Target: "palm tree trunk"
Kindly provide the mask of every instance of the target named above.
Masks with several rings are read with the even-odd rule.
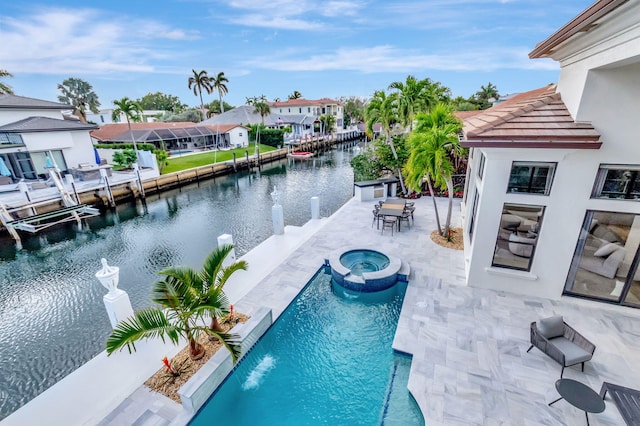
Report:
[[[224,113],[224,108],[222,100],[222,96],[220,92],[219,93],[219,102],[220,106],[221,114]]]
[[[205,350],[203,346],[199,343],[192,337],[189,338],[190,355],[191,359],[196,360],[202,358],[203,355],[204,357]]]
[[[202,94],[200,86],[198,90],[201,103],[201,121],[205,120],[205,116],[203,100],[202,95]]]
[[[132,132],[130,121],[128,116],[126,117],[127,119],[128,127],[131,137],[135,153],[136,157],[136,163],[137,165],[139,161],[138,158],[138,154],[136,142],[134,136]]]
[[[435,197],[435,195],[430,178],[428,176],[427,179],[427,183],[432,199],[433,202],[436,221],[439,236],[440,235],[442,235],[442,230],[440,222],[439,214]]]
[[[446,182],[449,198],[447,215],[443,233],[442,236],[444,237],[448,236],[451,218],[452,211],[453,197],[453,183],[451,177],[447,177]]]
[[[223,331],[223,330],[218,320],[217,316],[213,316],[212,314],[211,318],[211,322],[210,327],[209,325],[210,330],[221,332]]]
[[[386,135],[387,144],[388,143],[392,151],[395,160],[398,161],[398,156],[394,146],[393,142],[388,133]],[[406,195],[407,194],[405,186],[404,181],[400,167],[398,165],[397,171],[401,186],[402,193]]]

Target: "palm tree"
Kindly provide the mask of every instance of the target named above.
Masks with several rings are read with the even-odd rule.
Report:
[[[219,72],[215,78],[211,79],[211,85],[212,89],[217,91],[219,95],[219,99],[220,103],[221,113],[224,113],[224,106],[222,101],[222,97],[228,93],[228,89],[225,83],[228,83],[229,81],[224,74],[224,72]]]
[[[389,85],[388,89],[396,89],[398,98],[398,112],[399,118],[403,126],[408,127],[411,132],[414,115],[421,108],[424,85],[424,81],[418,81],[413,75],[408,75],[406,79],[406,85],[399,81],[393,82]]]
[[[0,94],[9,94],[13,95],[14,93],[12,89],[9,85],[0,82]],[[0,78],[9,77],[14,77],[11,73],[6,70],[2,69],[0,69]]]
[[[324,133],[327,133],[327,130],[330,134],[334,132],[333,131],[335,125],[336,119],[332,114],[330,114],[320,115],[319,120],[322,125],[324,129]]]
[[[63,94],[57,97],[60,102],[69,104],[74,106],[74,113],[79,116],[81,122],[87,123],[86,114],[87,109],[95,113],[99,112],[98,108],[100,105],[97,94],[93,90],[92,85],[82,79],[74,78],[67,78],[62,83],[57,85],[57,87]]]
[[[119,121],[120,115],[124,114],[126,118],[134,149],[136,153],[136,162],[138,159],[138,154],[136,142],[131,126],[131,121],[136,122],[141,122],[142,109],[138,103],[126,97],[121,98],[123,99],[113,101],[113,103],[116,107],[112,113],[112,120],[115,122]]]
[[[365,118],[367,127],[367,131],[371,134],[373,133],[373,124],[380,123],[385,136],[385,141],[390,147],[396,161],[397,173],[400,181],[402,192],[406,194],[406,190],[402,173],[399,162],[397,153],[391,137],[391,128],[398,120],[397,95],[393,93],[387,96],[384,91],[376,91],[366,108],[365,113]]]
[[[262,125],[264,126],[264,117],[270,113],[270,107],[264,94],[259,97],[254,97],[251,102],[246,104],[254,106],[254,112],[260,114],[261,118]]]
[[[198,359],[204,355],[205,349],[197,340],[200,333],[204,332],[219,339],[230,352],[235,363],[240,353],[240,344],[237,336],[222,332],[217,329],[206,326],[202,320],[209,315],[214,318],[223,313],[229,313],[228,300],[222,289],[229,277],[236,271],[241,269],[246,270],[246,262],[240,261],[226,267],[222,267],[222,262],[234,246],[222,246],[213,251],[206,259],[200,272],[187,267],[170,267],[158,272],[166,278],[154,284],[152,291],[152,300],[161,306],[149,308],[139,311],[132,317],[119,323],[108,338],[106,348],[108,355],[125,347],[135,351],[135,342],[141,339],[155,338],[168,339],[174,344],[178,344],[181,336],[188,341],[191,359]]]
[[[299,91],[295,90],[289,95],[288,94],[288,99],[290,100],[294,100],[302,98],[302,94]]]
[[[492,106],[490,99],[499,100],[499,95],[498,90],[496,86],[489,82],[486,86],[481,86],[481,89],[473,96],[480,107],[480,109],[486,109]]]
[[[205,70],[201,70],[200,72],[197,72],[192,68],[193,76],[189,77],[188,82],[188,88],[193,90],[194,95],[199,96],[201,104],[201,116],[203,120],[205,119],[206,115],[205,116],[204,105],[202,95],[203,88],[210,95],[212,91],[211,81]]]
[[[440,228],[439,218],[434,197],[434,206],[437,217],[438,230],[441,236],[448,236],[452,212],[454,191],[452,177],[455,170],[450,157],[461,153],[462,148],[459,144],[457,135],[460,128],[459,124],[446,105],[438,104],[429,114],[421,113],[416,116],[417,125],[415,130],[409,135],[408,142],[412,151],[405,167],[407,174],[407,185],[413,190],[419,191],[423,180],[426,176],[433,197],[434,194],[430,183],[432,179],[434,185],[442,189],[446,188],[449,196],[448,210],[444,227]]]

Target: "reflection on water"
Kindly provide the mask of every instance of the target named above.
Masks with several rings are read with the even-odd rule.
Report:
[[[93,275],[101,268],[100,258],[105,257],[111,265],[120,267],[120,288],[127,291],[136,310],[149,305],[149,288],[158,278],[157,271],[168,266],[181,264],[199,268],[206,255],[215,247],[219,234],[228,233],[233,236],[237,255],[242,255],[272,234],[270,194],[276,184],[280,194],[279,201],[284,207],[285,224],[301,226],[310,219],[310,197],[320,196],[322,217],[330,215],[352,196],[353,173],[348,163],[353,154],[349,148],[332,151],[311,161],[287,160],[264,167],[262,171],[222,177],[147,198],[146,207],[139,202],[120,206],[114,211],[89,219],[81,231],[69,223],[23,239],[23,251],[16,251],[13,242],[5,232],[0,238],[0,359],[3,367],[0,376],[0,420],[103,350],[110,326],[102,299],[105,291]]]

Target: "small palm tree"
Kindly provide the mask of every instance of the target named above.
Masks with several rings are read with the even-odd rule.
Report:
[[[192,68],[193,76],[189,77],[188,82],[188,88],[193,90],[194,95],[199,96],[201,105],[201,116],[204,121],[205,116],[204,105],[202,95],[203,88],[210,95],[212,91],[212,87],[211,80],[207,74],[207,71],[203,70],[197,72]]]
[[[134,149],[136,153],[136,161],[138,158],[138,154],[136,142],[131,126],[131,121],[136,122],[141,122],[142,109],[138,102],[132,100],[127,97],[123,97],[122,99],[113,101],[113,103],[116,107],[112,113],[112,120],[115,122],[119,121],[121,114],[124,114],[126,118]]]
[[[228,93],[228,89],[225,83],[228,83],[229,81],[224,74],[224,72],[219,72],[215,78],[211,79],[211,83],[212,89],[217,91],[219,96],[220,105],[221,113],[224,113],[224,106],[222,101],[222,97]]]
[[[302,94],[299,91],[295,90],[289,95],[288,94],[288,99],[290,100],[294,100],[302,98]]]
[[[264,126],[264,117],[270,113],[270,107],[264,94],[259,97],[254,97],[251,103],[247,103],[254,106],[254,112],[260,114],[261,118],[262,125]]]
[[[219,339],[230,352],[235,363],[240,353],[240,345],[236,336],[220,331],[220,327],[214,327],[218,316],[229,312],[229,302],[222,288],[231,275],[238,270],[246,270],[247,264],[242,260],[226,267],[221,266],[223,261],[234,246],[223,246],[214,250],[206,259],[200,272],[187,267],[170,267],[158,272],[166,278],[156,283],[152,290],[152,300],[161,306],[149,308],[139,311],[132,317],[119,323],[108,338],[106,346],[108,355],[126,346],[130,352],[135,349],[135,342],[141,339],[155,338],[168,339],[174,344],[178,344],[181,336],[188,341],[191,359],[198,359],[204,355],[205,349],[197,340],[200,333],[206,333]],[[206,326],[202,319],[209,315],[212,320],[212,326]]]
[[[12,88],[8,85],[0,82],[0,94],[8,94],[13,95],[14,93]],[[9,77],[14,77],[11,73],[6,70],[2,69],[0,69],[0,78]]]

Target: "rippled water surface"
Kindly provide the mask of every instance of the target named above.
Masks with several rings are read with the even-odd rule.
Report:
[[[149,288],[158,278],[157,271],[171,265],[186,265],[199,268],[207,254],[215,248],[218,236],[226,232],[233,235],[237,255],[242,255],[272,234],[270,194],[276,184],[284,210],[285,225],[302,225],[310,219],[310,197],[320,196],[321,216],[329,216],[352,196],[353,173],[348,163],[353,154],[351,147],[329,152],[313,160],[285,161],[264,167],[261,172],[226,176],[148,198],[146,208],[139,203],[118,207],[117,211],[91,219],[82,232],[69,224],[23,240],[23,251],[16,251],[12,241],[3,233],[0,239],[0,399],[0,419],[5,417],[103,350],[106,338],[111,329],[102,299],[106,291],[93,276],[101,267],[100,258],[105,257],[110,265],[120,266],[120,288],[127,291],[136,310],[150,305]]]

